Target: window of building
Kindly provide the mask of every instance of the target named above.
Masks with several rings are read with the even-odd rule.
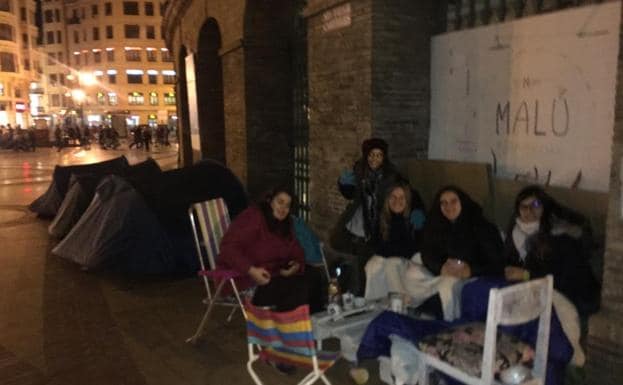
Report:
[[[144,105],[144,98],[143,93],[139,92],[132,92],[128,94],[128,104],[133,105]]]
[[[108,78],[108,82],[111,84],[116,84],[116,77],[117,73],[116,70],[108,70],[107,72]]]
[[[65,85],[65,75],[61,73],[59,74],[58,75],[59,82],[61,85]]]
[[[75,54],[74,57],[74,65],[79,66],[80,66],[80,56],[79,54]]]
[[[22,35],[22,44],[24,48],[30,47],[29,46],[29,44],[30,40],[28,34],[24,33]]]
[[[91,9],[92,17],[96,17],[98,14],[98,5],[95,4],[91,6]]]
[[[108,15],[112,15],[112,3],[110,2],[106,2],[105,5],[105,15],[110,16]]]
[[[9,24],[1,23],[0,26],[0,40],[14,41],[13,40],[13,27]]]
[[[154,39],[156,38],[155,33],[155,27],[153,26],[146,26],[146,38],[149,39]]]
[[[103,82],[103,71],[99,70],[97,70],[93,72],[93,74],[97,83],[100,84]]]
[[[55,53],[48,53],[47,62],[48,65],[54,65],[55,63]]]
[[[27,11],[25,7],[20,7],[20,20],[24,22],[27,22]]]
[[[60,11],[59,9],[55,9],[54,11],[55,17],[55,22],[60,22]]]
[[[5,52],[0,52],[0,72],[16,72],[16,66],[15,55],[11,53]]]
[[[54,44],[54,31],[48,31],[46,34],[46,44]]]
[[[96,95],[97,104],[101,105],[105,105],[106,103],[106,96],[104,92],[97,92]]]
[[[175,84],[176,80],[176,74],[174,70],[164,70],[162,71],[163,79],[163,84]]]
[[[107,61],[110,62],[114,62],[115,60],[115,53],[114,49],[107,49],[106,51]]]
[[[106,38],[108,39],[112,39],[114,38],[113,27],[114,26],[106,26]]]
[[[11,7],[10,7],[12,0],[0,0],[0,11],[9,12],[11,12]]]
[[[153,91],[149,93],[149,104],[153,106],[158,105],[158,93]]]
[[[88,52],[83,52],[84,60],[84,64],[85,66],[89,64],[89,56]]]
[[[126,49],[125,52],[126,61],[131,62],[136,62],[141,61],[141,50],[139,49]]]
[[[108,104],[112,106],[117,105],[118,103],[118,101],[117,94],[113,92],[109,92],[108,95]]]
[[[87,33],[86,29],[84,30],[82,30],[82,41],[85,42],[87,41]]]
[[[148,71],[148,83],[151,84],[157,84],[157,73],[149,73]]]
[[[124,15],[139,15],[139,9],[138,2],[134,1],[124,1],[123,4],[123,9]]]
[[[62,42],[62,36],[61,31],[56,31],[56,42],[59,44],[63,43]]]
[[[169,51],[165,49],[163,49],[162,51],[161,49],[162,61],[165,62],[172,62],[173,60],[173,58]]]
[[[143,83],[142,74],[133,74],[127,73],[127,83],[130,84],[141,84]]]
[[[140,38],[140,29],[139,25],[124,25],[125,34],[125,38]]]
[[[52,94],[51,97],[51,106],[54,107],[59,107],[60,105],[60,95],[58,94]]]
[[[0,83],[0,96],[5,96],[5,91],[4,84],[2,83]]]
[[[146,52],[147,61],[150,62],[155,62],[157,59],[156,51],[154,49],[150,49],[148,48]]]
[[[78,44],[79,42],[79,33],[76,29],[73,34],[73,38],[75,44]]]
[[[99,28],[97,27],[93,27],[93,40],[99,40]]]
[[[24,69],[25,70],[29,71],[31,68],[30,64],[30,60],[28,59],[24,59],[23,65]]]
[[[62,52],[58,52],[56,56],[57,56],[57,60],[59,64],[63,64],[64,62],[63,54]]]
[[[15,97],[20,98],[22,97],[22,92],[21,88],[15,88],[14,92],[15,96]]]
[[[145,15],[148,16],[153,16],[154,14],[154,7],[153,2],[145,2],[144,6],[145,8]]]
[[[54,17],[53,10],[46,10],[44,13],[44,19],[46,23],[50,23],[54,22]]]
[[[50,74],[49,77],[49,83],[53,86],[55,86],[57,84],[58,80],[58,78],[56,74]]]
[[[101,63],[101,51],[94,51],[93,54],[94,63]]]
[[[169,93],[164,93],[164,98],[163,98],[165,106],[166,105],[176,105],[176,96],[174,92],[167,92]]]
[[[160,16],[163,16],[165,14],[166,8],[166,4],[164,3],[160,3]]]

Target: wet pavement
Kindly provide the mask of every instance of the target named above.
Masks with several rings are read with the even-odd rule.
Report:
[[[131,164],[145,159],[148,154],[141,150],[107,151],[93,148],[89,152],[70,147],[59,152],[48,147],[29,153],[0,150],[0,385],[52,384],[57,385],[96,385],[253,384],[245,368],[247,356],[245,331],[242,317],[238,313],[230,323],[225,322],[226,310],[218,310],[208,328],[204,342],[196,347],[188,345],[183,341],[192,334],[204,311],[200,281],[194,277],[130,277],[104,271],[82,272],[79,267],[50,253],[56,242],[47,232],[49,221],[40,219],[28,211],[26,206],[48,188],[54,166],[97,162],[126,154]],[[295,384],[303,375],[285,376],[259,363],[258,371],[267,384]],[[165,170],[176,167],[177,155],[175,147],[149,152]],[[347,374],[350,365],[342,360],[327,373],[334,385],[354,384]],[[368,384],[379,384],[379,380],[371,379]],[[376,363],[366,363],[372,369]]]

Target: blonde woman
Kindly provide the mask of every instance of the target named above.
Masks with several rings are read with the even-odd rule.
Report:
[[[405,270],[409,261],[419,248],[418,236],[424,222],[424,212],[418,193],[413,191],[407,181],[399,181],[389,186],[385,197],[379,219],[379,231],[375,246],[375,253],[365,265],[366,279],[365,297],[370,300],[385,297],[390,292],[406,293],[402,282]]]

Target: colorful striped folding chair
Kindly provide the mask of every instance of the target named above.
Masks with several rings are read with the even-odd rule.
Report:
[[[268,309],[254,306],[246,299],[245,304],[247,319],[247,334],[249,359],[247,363],[247,369],[254,382],[259,385],[263,384],[253,367],[253,363],[259,359],[266,361],[303,367],[312,370],[297,385],[312,384],[321,379],[326,385],[331,384],[323,373],[332,366],[339,357],[339,352],[328,352],[316,351],[308,305],[303,305],[289,312],[275,312]]]
[[[220,243],[222,238],[230,223],[230,219],[225,201],[221,198],[215,199],[193,204],[188,210],[201,269],[197,274],[202,277],[207,294],[205,302],[208,306],[205,314],[193,336],[186,340],[190,343],[196,343],[201,337],[214,306],[219,305],[233,308],[226,320],[230,321],[236,309],[240,308],[246,318],[240,295],[234,279],[241,276],[237,271],[216,268],[216,260],[218,256]],[[228,283],[230,284],[235,298],[221,298],[224,286]],[[215,284],[216,290],[212,293],[211,284]]]

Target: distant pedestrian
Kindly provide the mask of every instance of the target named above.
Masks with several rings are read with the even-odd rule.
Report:
[[[143,141],[145,146],[145,150],[148,151],[150,151],[150,146],[152,138],[151,131],[150,127],[146,127],[144,131],[143,132]]]

